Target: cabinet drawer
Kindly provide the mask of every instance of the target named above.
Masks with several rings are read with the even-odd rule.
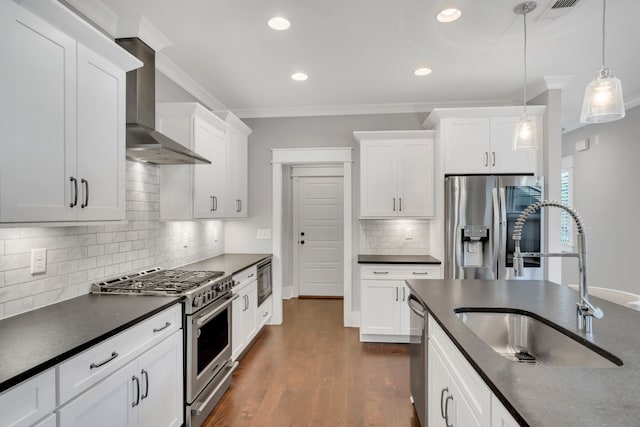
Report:
[[[257,279],[257,269],[256,265],[254,265],[240,272],[233,275],[234,287],[238,289],[238,290],[253,280]]]
[[[177,304],[162,312],[88,349],[58,366],[59,384],[59,403],[62,404],[111,374],[144,351],[169,336],[175,331],[182,328],[182,315],[181,304]]]
[[[433,318],[429,315],[428,328],[429,341],[433,343],[433,348],[437,350],[440,356],[446,365],[473,413],[484,426],[489,426],[491,421],[491,391],[475,370],[464,357],[442,329]]]
[[[374,279],[386,280],[390,279],[394,280],[398,279],[402,280],[415,279],[437,279],[441,278],[440,265],[412,264],[395,265],[383,264],[373,266],[361,267],[361,279]]]
[[[258,309],[257,320],[260,329],[264,325],[269,321],[272,315],[273,303],[272,297],[269,297]]]
[[[43,418],[48,414],[52,414],[56,406],[55,395],[55,373],[53,368],[12,388],[0,395],[0,426],[14,427],[23,426],[31,426],[37,421]]]

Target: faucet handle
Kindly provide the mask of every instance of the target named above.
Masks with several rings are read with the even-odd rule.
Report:
[[[598,307],[591,304],[589,300],[585,298],[581,302],[577,303],[579,309],[584,315],[594,317],[601,320],[604,316],[603,310]]]

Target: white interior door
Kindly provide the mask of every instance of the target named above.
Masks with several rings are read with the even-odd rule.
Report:
[[[299,177],[294,203],[294,215],[297,219],[296,235],[298,258],[298,273],[299,295],[304,296],[343,296],[343,177]]]

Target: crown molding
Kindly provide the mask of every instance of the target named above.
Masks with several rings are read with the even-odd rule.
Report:
[[[418,113],[431,112],[434,108],[445,107],[467,107],[490,106],[502,106],[506,104],[512,104],[511,100],[490,100],[486,101],[435,102],[423,103],[405,103],[371,104],[332,105],[310,106],[297,106],[262,108],[234,108],[230,109],[240,118],[274,118],[297,117],[328,116],[377,114]]]
[[[215,111],[222,110],[228,110],[228,108],[201,85],[181,68],[167,57],[162,52],[156,53],[156,70],[160,72],[192,95],[208,108]]]
[[[60,2],[69,5],[76,11],[80,13],[103,31],[112,37],[116,36],[118,24],[118,15],[114,12],[101,1],[99,0],[64,0]]]
[[[594,124],[583,123],[578,120],[563,125],[563,134],[565,134],[576,130],[589,125],[593,125]],[[625,102],[625,110],[629,110],[634,108],[640,106],[640,97],[637,97]]]
[[[173,43],[144,16],[140,15],[124,15],[119,18],[118,23],[118,27],[116,35],[117,38],[137,37],[154,50],[156,53],[167,47],[172,45]]]
[[[575,77],[574,75],[560,75],[556,76],[544,76],[543,79],[528,87],[528,101],[535,98],[545,92],[549,90],[561,90],[565,88]],[[520,96],[519,101],[522,102],[522,98]]]

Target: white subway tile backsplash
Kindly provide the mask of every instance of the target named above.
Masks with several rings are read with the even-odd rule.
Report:
[[[408,255],[416,255],[429,254],[430,230],[430,222],[425,220],[419,220],[400,219],[396,220],[360,220],[360,253],[367,254]],[[409,234],[411,238],[407,238]]]
[[[16,239],[14,240],[7,240],[4,242],[5,248],[5,254],[12,254],[29,252],[32,248],[32,239]]]
[[[4,316],[7,317],[27,311],[28,311],[34,308],[32,295],[27,297],[21,298],[10,301],[4,302]]]
[[[108,245],[93,245],[87,247],[87,256],[89,257],[93,257],[106,254],[105,253],[105,247]]]
[[[127,161],[126,197],[127,201],[126,223],[60,227],[33,227],[0,229],[0,319],[42,306],[90,292],[91,283],[158,266],[170,268],[223,253],[224,241],[220,237],[217,242],[212,238],[212,234],[223,235],[222,223],[218,221],[159,222],[159,196],[160,170],[158,166]],[[30,252],[31,248],[47,248],[47,270],[45,274],[30,275]],[[185,231],[188,236],[187,248],[183,248]]]
[[[104,251],[103,249],[104,254],[113,254],[118,252],[119,250],[119,243],[111,243],[103,245]]]

